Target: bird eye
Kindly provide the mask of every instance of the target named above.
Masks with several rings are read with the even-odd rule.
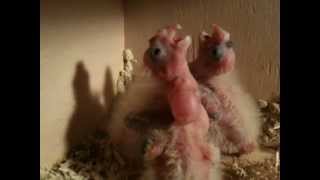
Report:
[[[234,43],[232,41],[228,41],[227,43],[226,41],[226,47],[230,48],[233,47]]]
[[[161,50],[158,48],[154,48],[152,49],[151,50],[151,55],[152,57],[156,57],[160,55],[161,54]]]
[[[163,62],[162,61],[166,55],[166,53],[165,49],[157,46],[153,47],[150,47],[149,50],[149,56],[152,62],[157,63]]]
[[[222,58],[223,54],[223,47],[219,46],[214,47],[211,51],[211,55],[213,59],[213,60],[218,61]]]

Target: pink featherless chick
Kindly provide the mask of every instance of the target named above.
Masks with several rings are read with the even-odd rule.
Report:
[[[213,25],[213,31],[211,35],[202,31],[200,38],[199,52],[197,59],[190,64],[190,68],[194,76],[201,85],[202,91],[202,101],[210,117],[215,120],[216,123],[212,123],[211,130],[211,136],[219,147],[222,153],[229,154],[238,154],[238,155],[252,152],[256,147],[260,129],[260,123],[259,119],[260,115],[258,108],[254,100],[249,94],[244,91],[234,73],[235,59],[235,53],[233,49],[233,45],[230,39],[230,34],[217,25]]]
[[[200,90],[197,82],[194,78],[189,69],[186,57],[187,51],[191,43],[190,35],[183,38],[177,36],[177,30],[182,27],[178,25],[175,27],[170,26],[160,30],[155,36],[150,39],[150,46],[144,56],[144,63],[151,71],[154,76],[166,84],[165,91],[174,120],[171,128],[173,136],[169,143],[177,151],[181,164],[181,170],[179,176],[173,179],[192,180],[190,179],[199,180],[220,179],[218,170],[217,170],[219,158],[219,150],[213,144],[209,144],[207,137],[209,129],[209,118],[207,113],[201,102]],[[166,162],[163,162],[163,158],[158,158],[158,162],[151,166],[153,176],[147,178],[156,179],[167,179],[165,175],[165,166]],[[158,147],[154,147],[155,151],[150,150],[151,156],[162,156],[161,152]]]

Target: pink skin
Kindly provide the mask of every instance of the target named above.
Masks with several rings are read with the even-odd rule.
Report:
[[[219,62],[212,60],[211,54],[213,48],[222,43],[225,43],[225,36],[229,36],[221,28],[216,25],[213,25],[213,32],[212,36],[201,34],[201,41],[199,45],[199,54],[197,58],[191,65],[191,70],[195,78],[200,82],[205,82],[213,77],[230,72],[234,69],[235,61],[235,54],[232,48],[226,48],[225,51]]]
[[[150,47],[144,56],[144,64],[151,70],[153,75],[166,83],[166,91],[168,100],[174,119],[173,125],[174,137],[171,142],[177,150],[181,156],[184,171],[196,171],[197,176],[202,176],[195,179],[206,179],[209,177],[209,173],[214,156],[207,142],[206,138],[209,128],[209,118],[206,111],[201,103],[201,99],[198,84],[191,73],[187,64],[186,55],[188,48],[191,43],[191,39],[187,37],[183,39],[176,36],[176,27],[168,27],[159,31],[150,41]],[[162,151],[156,146],[151,152],[151,156],[159,156]],[[150,52],[155,52],[158,51],[158,56],[152,56]],[[196,163],[197,170],[193,169]],[[159,49],[163,52],[163,54],[159,53]]]
[[[168,101],[173,115],[175,119],[174,124],[184,125],[199,119],[199,114],[203,115],[202,114],[203,107],[201,108],[199,107],[201,103],[199,94],[200,95],[199,91],[198,84],[191,74],[186,60],[186,56],[187,50],[191,42],[185,39],[175,37],[176,31],[173,27],[169,27],[161,31],[149,41],[152,44],[162,44],[161,50],[166,51],[167,55],[161,59],[161,64],[153,64],[150,58],[148,53],[146,53],[144,60],[145,65],[150,68],[153,74],[161,80],[167,83],[167,87]]]
[[[211,97],[207,95],[203,95],[202,101],[209,115],[214,114],[218,114],[218,126],[222,129],[222,133],[229,141],[237,146],[239,154],[250,153],[255,149],[256,143],[249,140],[245,134],[245,128],[241,119],[235,117],[239,116],[237,108],[233,105],[232,90],[231,91],[222,83],[214,80],[220,75],[231,72],[234,68],[235,62],[235,54],[232,48],[224,46],[222,56],[219,58],[213,55],[213,49],[219,45],[226,43],[229,39],[229,34],[217,25],[213,25],[213,32],[211,36],[207,34],[202,34],[200,39],[201,39],[199,50],[199,55],[195,61],[190,64],[191,71],[199,83],[203,86],[214,90],[215,97]],[[222,148],[221,149],[223,153],[229,153]]]

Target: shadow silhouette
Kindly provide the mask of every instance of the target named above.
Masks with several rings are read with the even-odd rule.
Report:
[[[107,67],[106,70],[105,74],[105,78],[103,92],[104,108],[104,112],[97,128],[97,135],[105,136],[107,132],[107,128],[109,121],[110,117],[110,113],[112,110],[113,104],[115,97],[116,94],[114,90],[114,86],[112,73],[110,67]]]
[[[104,99],[105,107],[107,114],[112,108],[112,103],[115,97],[115,93],[113,84],[113,80],[112,73],[110,69],[110,67],[107,67],[105,75],[105,79],[104,86],[103,95]]]
[[[77,145],[87,140],[88,137],[96,132],[102,121],[105,121],[105,117],[107,117],[108,112],[108,108],[111,107],[113,94],[114,94],[113,87],[112,75],[108,66],[106,73],[104,89],[104,93],[103,94],[106,106],[100,103],[98,95],[93,94],[90,88],[90,79],[89,74],[83,62],[79,61],[76,65],[75,73],[72,86],[75,103],[74,110],[69,122],[67,129],[65,138],[66,140],[67,153],[73,148]]]

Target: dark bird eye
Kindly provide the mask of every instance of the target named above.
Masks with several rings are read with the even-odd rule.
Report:
[[[230,48],[234,46],[233,42],[232,41],[228,41],[227,43],[226,41],[226,47]]]
[[[211,52],[211,53],[213,60],[218,61],[222,58],[223,54],[223,47],[219,46],[215,47],[214,47]]]
[[[159,48],[153,48],[151,51],[151,55],[152,57],[156,57],[160,55],[161,51]]]
[[[149,56],[152,62],[153,61],[155,63],[159,63],[163,61],[165,56],[166,56],[166,52],[165,49],[164,49],[160,47],[156,46],[157,47],[150,47],[149,52]]]

